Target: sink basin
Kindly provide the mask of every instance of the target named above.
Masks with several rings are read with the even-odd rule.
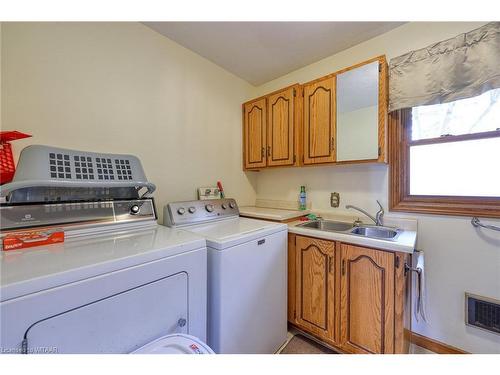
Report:
[[[299,227],[324,231],[337,232],[341,232],[345,234],[367,237],[368,238],[380,239],[394,241],[399,236],[402,231],[398,229],[394,228],[370,225],[365,225],[355,226],[351,223],[328,220],[316,220],[296,225]]]
[[[371,226],[370,227],[366,226],[360,226],[352,229],[351,232],[353,234],[372,238],[385,239],[393,240],[399,235],[400,231],[391,228]]]
[[[353,224],[351,223],[340,222],[328,220],[316,220],[314,221],[307,222],[303,224],[299,224],[298,226],[312,229],[316,229],[326,231],[345,231],[349,230],[353,228]]]

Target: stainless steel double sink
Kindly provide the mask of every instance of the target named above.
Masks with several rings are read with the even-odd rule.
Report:
[[[298,224],[297,227],[300,227],[318,230],[330,232],[336,232],[371,238],[395,241],[402,231],[402,230],[394,228],[380,226],[360,224],[362,225],[355,225],[351,223],[329,220],[325,220],[321,219],[307,222],[302,224]]]

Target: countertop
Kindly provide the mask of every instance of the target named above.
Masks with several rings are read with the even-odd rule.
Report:
[[[413,230],[404,229],[403,231],[396,240],[388,240],[371,238],[339,232],[326,231],[315,229],[300,227],[296,225],[304,222],[298,220],[288,223],[288,229],[289,233],[330,240],[341,241],[347,243],[380,249],[390,251],[410,253],[410,254],[414,252],[416,244],[417,232]]]
[[[297,219],[312,212],[324,219],[352,223],[354,220],[359,219],[358,215],[339,213],[335,214],[330,211],[324,210],[295,210],[280,208],[272,208],[253,206],[240,207],[240,216],[276,221],[286,221],[289,233],[330,240],[340,241],[351,244],[375,248],[383,250],[409,253],[413,253],[416,247],[417,233],[417,221],[413,219],[399,217],[395,217],[391,215],[384,216],[384,225],[401,229],[404,231],[394,240],[378,239],[341,232],[326,231],[315,229],[300,227],[296,226],[304,222]]]
[[[269,220],[278,221],[284,221],[301,217],[310,213],[310,210],[291,210],[285,209],[271,208],[252,206],[244,206],[239,208],[240,216]]]

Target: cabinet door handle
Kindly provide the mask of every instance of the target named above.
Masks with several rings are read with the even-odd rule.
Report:
[[[268,157],[271,157],[271,146],[268,146]]]
[[[346,259],[342,260],[342,275],[345,275],[345,260]]]
[[[334,137],[332,137],[331,140],[331,149],[333,152],[334,148]]]
[[[264,158],[265,154],[265,147],[262,147],[261,152],[261,157]]]
[[[328,265],[329,273],[333,273],[333,256],[329,256],[328,259]]]

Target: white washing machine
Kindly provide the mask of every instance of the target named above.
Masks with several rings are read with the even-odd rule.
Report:
[[[138,191],[146,187],[149,195],[154,189],[154,185],[146,181],[139,159],[129,155],[99,154],[29,145],[21,154],[15,181],[0,187],[0,236],[15,235],[17,244],[29,245],[35,238],[25,232],[37,230],[40,238],[44,240],[62,229],[66,235],[63,243],[0,252],[0,353],[181,353],[210,353],[203,343],[207,338],[207,252],[205,239],[195,234],[158,225],[153,199]],[[62,168],[62,176],[51,177],[52,168]],[[85,168],[87,175],[77,174]]]
[[[238,207],[234,199],[223,199],[169,203],[164,209],[165,224],[172,227],[180,228],[205,238],[207,242],[209,291],[208,298],[208,343],[215,352],[227,354],[232,353],[248,354],[261,353],[275,353],[286,340],[287,332],[287,226],[283,224],[239,217]]]

